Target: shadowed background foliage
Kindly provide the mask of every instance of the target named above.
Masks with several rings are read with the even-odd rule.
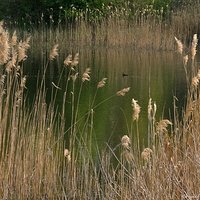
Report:
[[[144,1],[136,0],[36,0],[32,1],[26,0],[1,0],[0,7],[0,20],[4,19],[5,21],[9,20],[13,21],[17,21],[19,23],[23,23],[29,21],[33,24],[38,24],[41,20],[41,18],[48,24],[52,18],[53,23],[56,24],[70,19],[73,20],[78,16],[88,20],[105,17],[108,17],[112,11],[118,12],[124,15],[124,12],[119,11],[127,11],[126,14],[127,16],[132,17],[139,12],[147,14],[150,13],[155,13],[158,15],[169,16],[169,13],[182,7],[194,4],[199,3],[199,0],[142,0]]]

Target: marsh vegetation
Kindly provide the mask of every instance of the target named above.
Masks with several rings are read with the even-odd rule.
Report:
[[[26,23],[20,25],[11,21],[1,22],[0,29],[0,145],[0,198],[5,199],[145,199],[178,199],[199,198],[200,192],[199,174],[200,160],[199,114],[200,110],[199,88],[200,72],[198,68],[197,46],[198,42],[197,34],[199,30],[197,25],[198,8],[196,4],[174,13],[164,19],[162,15],[144,14],[128,20],[128,15],[123,18],[116,12],[109,18],[86,20],[80,12],[75,12],[78,16],[73,23],[60,24],[56,25],[51,20],[48,24],[42,19],[36,26]],[[123,77],[124,72],[129,76]]]

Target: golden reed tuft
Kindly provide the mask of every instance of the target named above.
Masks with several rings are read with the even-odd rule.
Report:
[[[141,158],[145,161],[149,161],[151,157],[151,154],[154,152],[149,148],[145,148],[141,154]]]
[[[167,132],[167,127],[168,125],[172,125],[172,121],[171,123],[168,119],[163,119],[165,120],[161,120],[161,121],[157,123],[156,130],[157,133],[163,133]]]
[[[197,48],[198,42],[197,34],[194,34],[193,37],[191,49],[191,57],[193,61],[197,52]]]
[[[130,138],[126,135],[125,135],[121,138],[121,142],[122,146],[126,149],[129,149],[130,147],[131,142]]]
[[[68,149],[64,149],[64,156],[67,160],[69,163],[71,160],[71,155],[69,150]]]
[[[116,95],[119,96],[125,96],[125,94],[129,92],[130,88],[131,87],[129,87],[125,88],[121,89],[123,90],[117,91]]]
[[[151,122],[152,119],[155,119],[155,117],[157,109],[156,103],[152,103],[152,99],[150,97],[148,104],[148,118]]]
[[[72,59],[71,65],[74,67],[78,65],[79,61],[79,53],[76,53],[73,60]]]
[[[50,52],[49,57],[50,60],[54,60],[58,55],[58,44],[55,44]]]
[[[182,55],[183,51],[183,45],[181,41],[175,37],[174,37],[177,44],[177,49],[178,47],[177,51]]]
[[[105,86],[107,78],[104,78],[98,83],[97,88],[101,88]]]
[[[83,82],[88,81],[90,81],[90,77],[91,69],[90,68],[86,68],[86,69],[82,76],[82,80]]]
[[[69,66],[72,62],[72,55],[70,54],[65,58],[64,63],[65,66]]]
[[[133,121],[137,120],[136,121],[139,119],[139,115],[141,111],[141,108],[137,102],[139,101],[132,99],[132,105],[131,103],[133,110],[132,117]]]
[[[189,60],[188,55],[185,55],[183,58],[183,62],[184,66],[186,66],[188,62],[188,58]]]
[[[0,65],[4,65],[3,64],[7,63],[7,62],[9,59],[10,52],[9,39],[9,35],[7,31],[5,31],[5,29],[3,27],[3,21],[1,21],[0,24]]]
[[[30,44],[30,38],[32,37],[28,37],[25,41],[20,41],[18,45],[18,62],[24,61],[27,57],[26,52],[29,47],[30,47],[29,42]]]

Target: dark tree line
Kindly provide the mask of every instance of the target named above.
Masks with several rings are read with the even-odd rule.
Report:
[[[152,5],[155,10],[162,10],[166,11],[166,9],[170,10],[181,6],[182,5],[189,5],[200,0],[1,0],[0,5],[0,20],[5,19],[3,20],[17,21],[22,23],[25,22],[30,22],[36,24],[42,20],[49,24],[52,19],[52,22],[58,22],[62,21],[66,19],[73,19],[73,17],[77,16],[81,13],[86,15],[89,14],[89,17],[102,16],[109,15],[109,9],[118,10],[121,8],[128,9],[130,13],[134,15],[134,11],[138,9],[142,9],[147,7],[148,5]]]

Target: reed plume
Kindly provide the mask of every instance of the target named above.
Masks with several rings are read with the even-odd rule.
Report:
[[[186,66],[188,62],[188,58],[189,60],[188,55],[185,55],[183,58],[183,62],[184,66]]]
[[[49,57],[50,60],[54,60],[58,55],[58,44],[55,44],[50,52]]]
[[[197,87],[199,83],[199,80],[197,76],[196,76],[192,78],[192,86]]]
[[[116,95],[119,96],[125,96],[125,94],[129,92],[130,88],[131,87],[129,87],[125,88],[121,89],[123,90],[117,91]]]
[[[195,34],[194,33],[193,38],[191,49],[191,59],[194,61],[197,50],[198,41],[197,34]]]
[[[69,66],[72,62],[72,55],[70,54],[65,58],[64,63],[65,66]]]
[[[139,114],[141,110],[141,108],[137,102],[139,101],[132,99],[132,105],[131,103],[133,110],[132,117],[133,121],[140,119],[139,118]]]
[[[172,125],[172,121],[171,123],[168,119],[163,119],[165,120],[161,120],[161,121],[157,123],[156,130],[157,133],[163,133],[167,132],[167,127],[168,125]]]
[[[174,37],[177,44],[177,50],[182,56],[183,50],[183,45],[181,41],[175,37]]]
[[[148,118],[151,122],[152,119],[155,119],[155,117],[157,109],[156,103],[152,103],[152,99],[150,97],[148,104]]]
[[[76,53],[73,60],[72,59],[71,65],[74,67],[78,65],[79,61],[79,53]]]
[[[13,34],[13,36],[12,34],[10,45],[11,43],[11,47],[13,47],[17,45],[17,35],[15,30]]]
[[[105,86],[107,78],[104,78],[98,83],[97,88],[101,88]]]
[[[25,83],[26,85],[27,76],[24,76],[21,80],[21,81],[20,85],[21,89],[26,88],[26,87]]]
[[[121,139],[121,143],[123,148],[128,149],[130,149],[131,140],[130,139],[127,135],[124,135]]]
[[[26,52],[30,46],[29,44],[30,42],[30,38],[32,37],[28,37],[25,41],[20,41],[18,45],[18,62],[24,61],[27,57]]]
[[[90,81],[90,77],[91,69],[90,68],[86,68],[86,69],[82,76],[82,80],[83,82],[88,81]]]
[[[5,29],[3,27],[3,22],[1,22],[0,25],[0,65],[4,65],[3,64],[7,63],[7,62],[9,59],[10,50],[9,39],[9,35],[7,31],[5,31]]]
[[[197,77],[200,81],[200,69],[199,68],[197,75]]]
[[[5,66],[6,67],[6,71],[9,72],[13,70],[13,68],[17,67],[16,66],[17,58],[18,55],[16,51],[14,49],[12,55],[11,60],[8,61]]]
[[[69,150],[68,149],[64,149],[64,156],[67,160],[69,163],[71,160],[71,155]]]
[[[150,157],[151,159],[151,154],[154,152],[149,148],[145,148],[141,154],[141,158],[146,161],[149,161]]]

